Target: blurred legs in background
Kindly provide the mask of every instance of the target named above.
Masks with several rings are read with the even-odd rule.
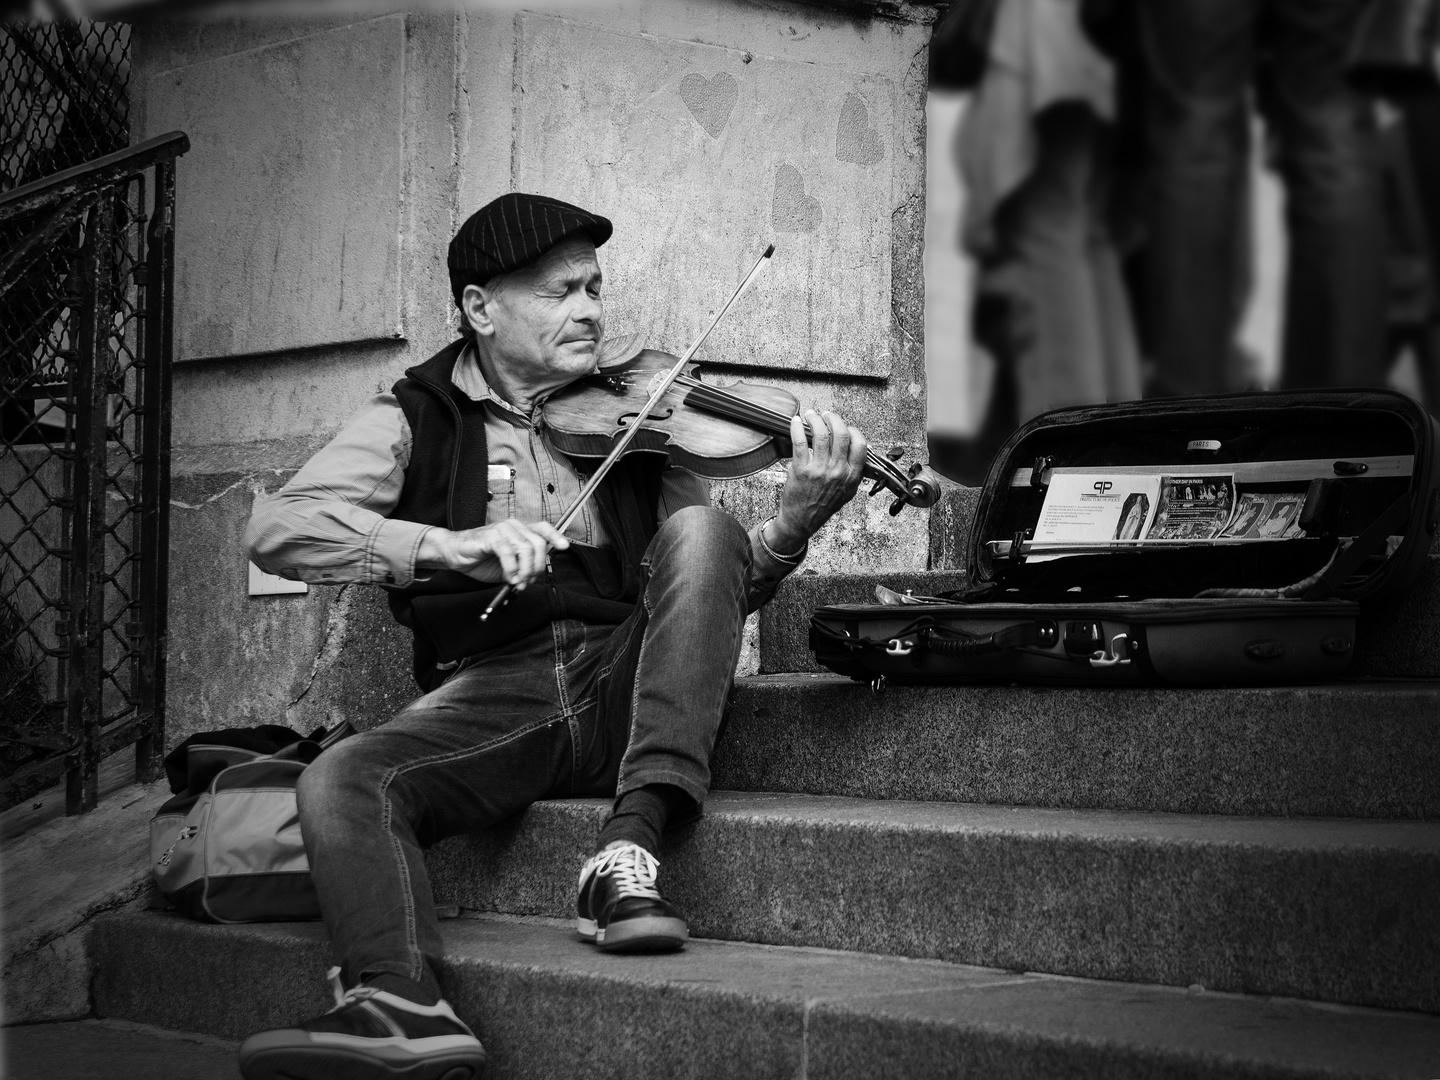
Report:
[[[1375,123],[1371,101],[1345,82],[1344,59],[1366,0],[1166,0],[1136,4],[1142,53],[1152,91],[1147,121],[1150,180],[1147,206],[1146,305],[1156,367],[1155,393],[1212,393],[1228,389],[1229,358],[1244,299],[1233,286],[1236,268],[1246,264],[1250,238],[1241,228],[1249,155],[1251,85],[1277,141],[1279,166],[1286,183],[1289,254],[1282,384],[1289,387],[1380,383],[1384,374],[1384,229]]]
[[[1387,362],[1402,362],[1408,352],[1414,366],[1413,381],[1400,376],[1398,382],[1419,395],[1432,413],[1440,407],[1440,92],[1434,91],[1398,102],[1399,116],[1381,135],[1389,222]]]

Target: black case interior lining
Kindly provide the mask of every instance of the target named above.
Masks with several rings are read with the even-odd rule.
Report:
[[[1227,472],[1227,466],[1243,462],[1379,457],[1416,454],[1420,440],[1409,418],[1396,411],[1311,406],[1307,408],[1247,408],[1202,415],[1107,416],[1090,420],[1078,409],[1074,420],[1037,427],[1007,450],[990,479],[990,501],[982,499],[973,559],[975,585],[990,585],[991,598],[1026,602],[1087,601],[1192,597],[1207,589],[1275,589],[1289,586],[1321,570],[1335,553],[1339,537],[1354,537],[1412,486],[1412,477],[1335,477],[1344,493],[1336,523],[1325,535],[1250,545],[1118,551],[1033,562],[994,557],[984,544],[991,540],[1009,540],[1035,527],[1045,496],[1044,487],[1011,485],[1015,472],[1045,459],[1050,467],[1103,469],[1130,466]],[[1306,482],[1256,485],[1242,483],[1239,490],[1306,490]],[[1219,450],[1190,450],[1195,440],[1219,441]]]

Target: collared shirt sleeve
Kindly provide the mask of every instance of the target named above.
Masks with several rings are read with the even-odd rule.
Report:
[[[760,538],[761,522],[748,530],[751,554],[750,578],[747,587],[747,607],[751,613],[770,600],[780,582],[797,567],[808,550],[808,543],[789,561],[777,559],[770,552]],[[708,483],[702,478],[682,468],[669,468],[663,475],[658,516],[662,522],[673,513],[687,506],[711,506]]]
[[[406,586],[414,580],[416,553],[429,526],[386,517],[398,504],[411,449],[411,432],[395,395],[383,392],[370,399],[347,423],[342,430],[276,493],[257,501],[244,540],[251,559],[264,571],[315,584],[367,583]]]

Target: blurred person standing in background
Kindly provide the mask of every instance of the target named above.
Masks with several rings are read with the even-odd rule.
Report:
[[[1396,384],[1420,396],[1434,413],[1440,406],[1440,0],[1372,0],[1365,12],[1346,71],[1352,83],[1383,101],[1381,145],[1389,237],[1387,356]]]
[[[1234,276],[1248,261],[1247,211],[1252,91],[1275,139],[1279,170],[1285,182],[1288,258],[1281,382],[1285,388],[1380,384],[1385,376],[1385,224],[1374,104],[1345,77],[1345,65],[1368,0],[1140,0],[1129,6],[1148,90],[1145,121],[1148,180],[1143,300],[1155,370],[1151,394],[1213,393],[1236,388],[1229,361],[1245,298]]]
[[[1139,354],[1110,219],[1114,84],[1111,66],[1080,33],[1079,0],[1003,0],[989,5],[984,67],[958,133],[955,146],[966,191],[962,246],[977,262],[976,294],[972,322],[976,341],[996,364],[986,424],[967,458],[986,459],[1019,422],[1061,406],[1133,399],[1140,396]],[[942,29],[936,47],[946,48]]]

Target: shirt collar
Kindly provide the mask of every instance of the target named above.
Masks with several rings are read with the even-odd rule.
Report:
[[[529,422],[529,416],[494,392],[486,380],[473,344],[466,344],[453,369],[452,383],[472,400],[478,402],[491,402],[498,408],[525,423]]]

